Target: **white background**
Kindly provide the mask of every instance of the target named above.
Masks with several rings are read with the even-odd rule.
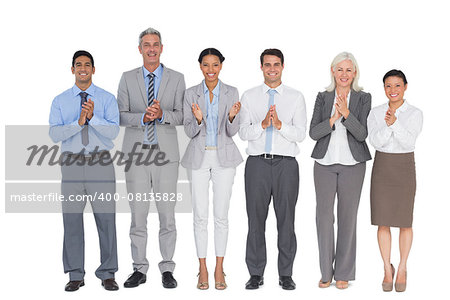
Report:
[[[278,286],[275,218],[272,207],[267,222],[268,263],[265,274],[265,285],[257,291],[246,291],[243,287],[249,276],[244,260],[247,229],[243,177],[244,164],[238,166],[229,215],[230,231],[225,266],[229,288],[222,292],[213,289],[214,252],[211,234],[209,247],[210,291],[200,291],[195,288],[198,268],[190,213],[177,214],[178,238],[175,259],[177,266],[174,274],[180,285],[176,290],[162,289],[157,264],[160,258],[157,242],[158,223],[156,214],[149,215],[149,240],[148,255],[150,266],[147,283],[135,289],[123,289],[123,283],[132,271],[128,232],[131,217],[124,213],[117,215],[119,269],[116,278],[121,288],[117,293],[104,291],[94,273],[99,263],[98,239],[92,214],[85,215],[86,249],[86,286],[76,293],[66,293],[63,288],[68,279],[62,268],[62,218],[60,214],[5,214],[3,207],[0,214],[1,247],[0,289],[1,297],[66,299],[107,297],[112,299],[133,297],[156,299],[160,297],[176,298],[193,297],[200,299],[242,296],[254,299],[280,297],[309,299],[313,297],[342,299],[409,298],[442,298],[447,284],[450,252],[448,226],[450,208],[448,190],[449,175],[448,144],[449,78],[448,10],[444,1],[295,1],[179,1],[26,1],[1,3],[1,124],[46,125],[52,98],[74,84],[74,78],[70,71],[71,57],[76,50],[85,49],[93,53],[96,69],[95,84],[115,94],[121,73],[143,64],[137,48],[139,32],[151,26],[161,31],[164,50],[161,59],[167,66],[184,73],[187,87],[200,83],[202,77],[197,61],[198,54],[206,47],[217,47],[226,57],[221,75],[222,82],[238,87],[240,93],[261,83],[263,79],[259,66],[259,55],[265,48],[274,47],[281,49],[285,55],[284,83],[303,92],[306,100],[309,124],[316,94],[329,84],[329,66],[335,55],[342,51],[352,52],[358,61],[361,72],[360,84],[372,95],[372,106],[386,102],[381,77],[392,68],[404,70],[409,82],[406,99],[424,112],[424,128],[417,141],[416,160],[418,182],[414,220],[414,241],[408,265],[408,289],[402,294],[381,292],[383,269],[376,239],[376,227],[370,225],[369,186],[372,161],[368,165],[359,211],[356,279],[345,292],[333,287],[323,290],[316,287],[320,277],[315,222],[315,197],[312,174],[313,161],[310,156],[314,143],[309,137],[300,145],[301,151],[297,158],[300,166],[300,190],[296,213],[296,228],[298,247],[293,276],[298,288],[293,292],[284,291]],[[393,230],[392,262],[398,266],[398,230]],[[235,140],[245,157],[245,143],[235,136]],[[0,138],[4,142],[4,129]],[[4,158],[4,146],[0,150]]]

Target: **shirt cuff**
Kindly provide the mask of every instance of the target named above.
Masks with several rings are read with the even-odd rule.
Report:
[[[164,112],[164,110],[162,116],[159,120],[158,118],[158,120],[160,124],[162,124],[164,120],[164,115],[165,117]]]
[[[388,126],[388,128],[394,131],[396,131],[399,127],[400,126],[396,123],[398,123],[398,118],[392,125]]]
[[[145,116],[145,113],[144,113],[141,118],[141,126],[144,126],[149,124],[149,122],[145,123],[144,124],[143,120]]]

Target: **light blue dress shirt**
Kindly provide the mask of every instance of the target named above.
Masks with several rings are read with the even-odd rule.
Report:
[[[154,96],[156,100],[157,98],[161,81],[163,72],[163,67],[161,63],[155,70],[156,71],[152,72],[154,75]],[[147,75],[151,73],[147,70],[144,66],[142,67],[146,90],[148,93],[148,88],[150,83],[150,79]],[[150,144],[150,142],[147,137],[147,126],[145,129],[144,140],[144,144]],[[158,144],[157,133],[155,129],[154,134],[155,142],[153,143]],[[144,113],[141,120],[141,125],[146,125],[149,123],[144,123],[143,121],[145,114],[146,113]],[[161,123],[163,123],[164,117],[164,111],[161,119],[156,119]]]
[[[204,80],[203,79],[204,93],[205,97],[206,117],[206,146],[210,146],[217,147],[218,123],[219,98],[220,88],[220,80],[216,86],[212,92],[213,94],[213,99],[211,103],[210,100],[209,91]]]
[[[62,142],[61,149],[62,152],[80,153],[84,148],[84,155],[94,151],[98,146],[97,151],[110,150],[113,146],[112,140],[116,138],[119,132],[119,114],[118,105],[115,96],[108,92],[92,84],[84,92],[88,93],[87,100],[91,99],[94,103],[94,110],[92,119],[88,121],[89,125],[80,126],[78,123],[81,111],[81,98],[80,93],[83,91],[75,85],[61,94],[55,97],[52,103],[49,119],[49,135],[54,143]],[[83,147],[82,141],[81,132],[84,126],[88,126],[89,144]]]

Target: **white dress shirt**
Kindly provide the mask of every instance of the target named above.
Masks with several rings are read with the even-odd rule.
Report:
[[[359,162],[354,159],[348,143],[347,133],[347,129],[342,123],[343,116],[334,122],[335,130],[331,134],[330,140],[327,151],[325,155],[322,159],[316,159],[316,163],[317,162],[322,165],[328,165],[339,164],[351,166],[351,165],[355,165]],[[351,92],[349,92],[347,96],[347,105],[350,106],[350,96]],[[334,105],[333,105],[330,117],[334,115],[336,109]],[[336,102],[336,96],[334,102],[335,105]]]
[[[415,107],[409,104],[405,101],[395,112],[397,119],[393,125],[389,126],[387,125],[384,119],[387,111],[389,107],[387,103],[373,108],[370,113],[368,119],[368,123],[369,141],[377,151],[388,153],[409,153],[414,151],[416,138],[422,130],[423,116],[422,111]]]
[[[273,132],[271,154],[295,157],[300,151],[296,143],[303,141],[306,136],[306,128],[307,124],[305,100],[301,92],[282,84],[275,88],[274,102],[279,120],[283,123],[279,131],[274,127]],[[268,90],[271,88],[264,84],[247,91],[242,95],[241,102],[241,113],[239,136],[244,140],[248,140],[248,147],[246,151],[248,155],[259,155],[265,153],[266,131],[261,124],[269,110],[269,95]]]

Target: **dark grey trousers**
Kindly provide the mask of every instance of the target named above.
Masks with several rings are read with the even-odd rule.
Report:
[[[249,156],[246,163],[245,170],[245,181],[246,203],[248,219],[248,231],[246,253],[246,263],[250,274],[263,276],[267,260],[266,255],[265,224],[272,196],[273,198],[273,204],[277,220],[278,238],[278,268],[279,276],[291,276],[297,247],[296,238],[294,229],[295,211],[299,188],[299,171],[298,164],[295,158],[291,157],[268,159],[256,156]]]
[[[316,220],[319,250],[320,267],[322,276],[321,281],[326,282],[330,281],[334,276],[335,280],[349,281],[355,279],[356,241],[356,236],[357,214],[366,167],[366,162],[360,163],[353,166],[348,166],[337,164],[327,166],[321,165],[316,162],[314,166],[314,178],[316,194]],[[334,206],[336,194],[338,199],[337,212],[337,218],[338,222],[336,247],[335,249],[334,228]]]
[[[63,258],[64,272],[69,274],[71,280],[82,280],[85,274],[84,265],[84,236],[83,213],[87,201],[90,201],[94,215],[100,243],[100,259],[101,263],[95,273],[97,277],[103,280],[113,278],[115,273],[118,269],[117,248],[115,217],[115,202],[113,197],[115,192],[115,177],[113,163],[103,166],[98,164],[91,166],[86,164],[79,167],[76,163],[70,166],[62,165],[62,183],[61,187],[65,200],[62,204],[64,229]],[[90,195],[93,197],[97,192],[97,199],[81,199],[82,195]],[[106,201],[106,195],[109,193],[111,197],[111,201]],[[76,201],[69,201],[70,198]],[[101,200],[104,195],[105,199]]]

